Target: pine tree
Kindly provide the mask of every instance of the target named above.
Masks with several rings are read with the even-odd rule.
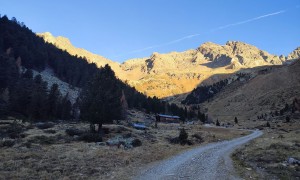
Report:
[[[235,124],[238,124],[238,120],[236,116],[234,120]]]
[[[185,106],[184,111],[184,117],[187,118],[188,116],[187,106],[186,108]]]
[[[124,118],[125,119],[127,114],[128,106],[128,105],[124,91],[122,89],[122,95],[120,101],[121,101],[122,111],[122,118]]]
[[[102,127],[102,124],[107,123],[111,123],[115,119],[121,119],[121,108],[122,110],[121,101],[121,96],[122,94],[121,89],[119,86],[119,80],[117,80],[114,73],[107,64],[105,67],[99,70],[83,90],[81,94],[80,101],[80,105],[81,115],[82,119],[88,121],[92,124],[98,124],[98,131],[100,131]],[[91,131],[96,131],[92,127]]]
[[[56,116],[57,118],[58,112],[58,105],[60,98],[60,92],[58,88],[58,86],[55,82],[51,87],[47,100],[47,107],[48,117],[51,119],[55,118]]]
[[[220,126],[220,123],[217,118],[216,125],[216,126]]]
[[[71,117],[72,105],[69,99],[68,94],[66,94],[61,100],[59,104],[59,109],[61,109],[59,116],[59,118],[63,119],[64,120],[69,120]]]
[[[197,112],[197,116],[198,120],[202,121],[201,120],[201,113],[199,109]]]
[[[27,112],[28,110],[28,115],[30,119],[39,120],[45,120],[47,117],[47,111],[45,103],[47,99],[47,83],[42,80],[41,75],[37,75],[34,79],[34,84],[31,96],[31,102],[30,100]]]

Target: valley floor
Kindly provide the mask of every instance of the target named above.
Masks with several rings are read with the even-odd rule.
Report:
[[[162,160],[194,147],[212,142],[217,142],[243,136],[249,133],[245,131],[222,128],[206,127],[199,124],[189,125],[183,125],[189,135],[189,140],[194,144],[190,146],[187,145],[171,144],[170,139],[178,136],[180,124],[159,124],[158,129],[152,128],[148,130],[137,130],[127,126],[121,125],[108,125],[104,126],[110,131],[105,136],[103,141],[107,141],[118,136],[137,138],[142,142],[142,146],[127,149],[122,146],[109,146],[104,143],[88,143],[76,140],[76,137],[68,136],[64,131],[69,128],[88,129],[90,125],[83,123],[71,123],[61,122],[57,123],[52,127],[45,129],[41,129],[32,124],[18,122],[25,129],[21,136],[14,139],[2,138],[0,150],[0,179],[130,179],[136,175],[144,166],[152,162]],[[2,123],[0,129],[7,128],[7,124]]]

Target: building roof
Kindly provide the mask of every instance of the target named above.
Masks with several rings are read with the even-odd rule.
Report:
[[[157,114],[161,117],[168,118],[176,119],[180,119],[180,117],[178,116],[174,116],[161,114]]]

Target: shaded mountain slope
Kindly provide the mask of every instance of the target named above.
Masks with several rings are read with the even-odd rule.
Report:
[[[251,124],[251,120],[256,120],[258,115],[259,116],[267,114],[269,116],[273,112],[278,111],[286,106],[286,104],[291,104],[295,98],[300,98],[300,59],[287,66],[279,66],[262,68],[257,71],[258,74],[248,81],[230,85],[225,88],[213,98],[209,102],[205,102],[202,107],[207,110],[207,113],[215,119],[218,119],[222,121],[233,121],[234,117],[238,117],[244,122]]]

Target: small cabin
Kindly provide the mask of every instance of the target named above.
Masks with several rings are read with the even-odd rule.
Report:
[[[180,117],[178,116],[166,115],[162,114],[158,114],[159,120],[160,122],[171,123],[179,123],[180,121]]]

